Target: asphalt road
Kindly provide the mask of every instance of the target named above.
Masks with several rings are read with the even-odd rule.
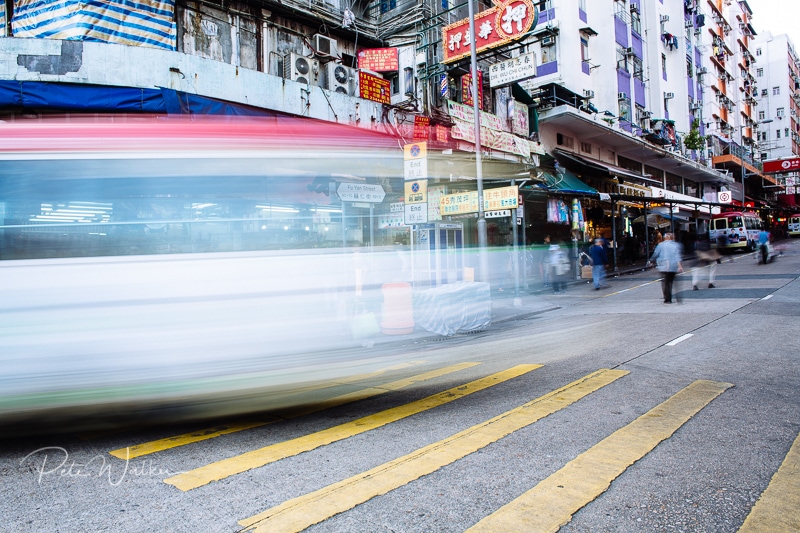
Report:
[[[8,433],[0,443],[0,531],[216,532],[255,531],[370,532],[552,531],[573,532],[800,532],[800,280],[800,241],[788,241],[784,255],[769,265],[757,265],[754,254],[730,256],[718,267],[714,289],[691,290],[690,273],[679,276],[674,305],[662,304],[657,273],[648,271],[608,279],[610,287],[596,292],[587,283],[573,284],[564,294],[524,293],[515,307],[507,296],[496,296],[497,320],[487,332],[445,338],[418,335],[369,348],[385,359],[385,370],[302,392],[297,407],[241,419],[134,426],[123,420],[109,432],[77,433],[56,425],[47,434],[17,439]]]

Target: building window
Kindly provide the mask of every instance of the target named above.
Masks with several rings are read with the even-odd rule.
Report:
[[[765,111],[759,111],[758,114],[758,120],[761,121],[765,119]]]
[[[581,61],[585,62],[590,60],[590,58],[588,50],[588,46],[589,42],[587,38],[581,37],[580,41],[581,47]]]
[[[772,92],[773,96],[775,95],[779,95],[780,93],[780,87],[778,86],[774,87],[773,86]]]
[[[633,74],[636,79],[643,81],[643,61],[640,57],[632,56],[633,70]]]
[[[785,112],[783,107],[779,107],[781,108],[777,108],[776,115],[779,118],[781,118],[785,116]]]
[[[578,5],[579,9],[585,12],[586,12],[586,0],[579,0]]]
[[[764,71],[764,69],[762,68],[758,68],[756,72],[757,72],[757,77],[763,77]]]
[[[592,152],[592,147],[591,143],[583,142],[583,140],[580,144],[580,146],[581,152],[589,154],[593,153]]]
[[[667,64],[666,55],[662,53],[661,56],[661,65],[663,77],[666,81],[667,77]]]
[[[619,99],[619,119],[630,123],[632,122],[631,111],[631,102],[630,98]]]
[[[761,96],[767,96],[768,94],[768,93],[767,89],[762,89]]]
[[[574,138],[564,135],[560,133],[557,133],[556,138],[558,145],[564,146],[568,148],[574,148]]]
[[[386,13],[396,8],[397,6],[396,0],[381,0],[380,5],[381,14],[382,13]]]
[[[641,22],[640,15],[638,11],[633,11],[632,9],[631,14],[631,30],[641,36]]]
[[[628,57],[629,57],[627,53],[626,48],[618,45],[617,48],[617,70],[623,70],[629,73],[628,61]]]
[[[756,51],[756,56],[761,56],[762,54],[762,50],[761,48],[757,48]]]
[[[686,66],[687,68],[687,75],[689,78],[693,78],[694,72],[692,60],[689,58],[687,58]]]
[[[542,58],[541,60],[542,64],[551,62],[556,61],[555,46],[555,39],[551,39],[551,44],[547,45],[542,45],[541,50]]]
[[[777,130],[776,131],[776,139],[780,139],[781,137],[781,130],[779,129]]]
[[[761,153],[761,160],[763,161],[767,159],[768,157],[768,153],[764,152],[765,153]]]
[[[767,141],[767,132],[765,131],[763,131],[759,133],[759,141]]]
[[[784,133],[786,138],[788,138],[790,135],[790,130],[789,128],[785,128]]]

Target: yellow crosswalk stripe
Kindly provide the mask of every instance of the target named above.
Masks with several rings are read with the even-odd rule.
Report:
[[[123,460],[127,460],[162,451],[273,423],[295,418],[362,399],[373,397],[391,391],[395,391],[422,381],[436,378],[454,372],[475,366],[480,363],[460,363],[399,380],[342,395],[304,407],[288,410],[280,416],[274,416],[253,421],[216,426],[110,451],[110,455]],[[305,394],[313,390],[320,390],[379,376],[387,371],[405,368],[423,362],[410,362],[397,365],[371,373],[359,375],[318,386],[301,389],[301,393]]]
[[[740,528],[738,533],[795,533],[800,531],[800,435],[795,440],[782,464]]]
[[[493,386],[541,367],[543,365],[523,364],[422,399],[305,436],[279,443],[213,463],[167,478],[165,482],[185,491],[255,468],[360,434],[447,403]]]
[[[727,383],[700,380],[694,382],[661,404],[611,435],[580,455],[530,490],[485,518],[466,531],[472,533],[487,532],[496,533],[505,532],[534,531],[538,533],[555,532],[572,519],[573,514],[608,489],[611,483],[631,465],[643,457],[664,440],[668,438],[693,416],[732,385]]]
[[[595,372],[523,405],[438,442],[429,445],[409,454],[329,486],[289,501],[239,522],[246,529],[259,532],[280,531],[284,532],[299,531],[404,485],[433,472],[549,415],[562,409],[626,375],[628,371],[607,369]]]

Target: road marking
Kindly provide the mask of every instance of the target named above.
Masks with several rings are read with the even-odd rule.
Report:
[[[419,382],[435,378],[478,365],[480,363],[460,363],[388,383],[342,395],[299,408],[289,410],[281,415],[253,421],[222,425],[186,433],[111,451],[110,455],[126,460],[209,439],[302,416],[355,401],[372,397],[409,386]],[[300,393],[304,394],[314,390],[320,390],[381,375],[386,371],[402,369],[423,362],[409,362],[370,373],[339,380],[316,387],[304,388]]]
[[[763,300],[767,300],[773,297],[773,295],[771,294],[766,296],[765,297],[761,299]]]
[[[674,346],[683,341],[688,339],[692,337],[694,335],[689,333],[681,336],[667,343],[666,342],[666,346]]]
[[[800,435],[795,440],[782,464],[740,528],[738,533],[792,533],[800,531]]]
[[[256,532],[286,531],[299,531],[358,505],[436,471],[506,436],[572,404],[629,373],[627,370],[605,370],[595,372],[512,410],[399,458],[308,494],[298,497],[239,522],[241,526]]]
[[[528,491],[483,519],[467,531],[471,533],[517,531],[555,532],[571,520],[573,514],[607,490],[612,482],[630,466],[655,448],[659,443],[668,438],[693,416],[733,384],[701,380],[694,382],[661,404],[601,441]]]
[[[506,381],[537,369],[543,365],[531,364],[523,364],[419,400],[304,436],[258,449],[167,478],[163,481],[185,491],[289,457],[357,435],[447,403]]]

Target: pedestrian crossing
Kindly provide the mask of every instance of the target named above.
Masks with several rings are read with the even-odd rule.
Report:
[[[630,371],[618,369],[599,369],[505,412],[399,457],[387,457],[386,462],[238,520],[238,525],[248,532],[301,531],[407,485],[424,482],[422,478],[458,461],[554,414],[629,376]],[[689,384],[630,423],[618,429],[509,502],[498,502],[495,509],[466,530],[472,532],[534,531],[557,531],[581,509],[596,499],[632,465],[647,455],[733,385],[709,380],[699,380]],[[236,475],[303,453],[325,453],[326,446],[363,433],[377,431],[388,425],[489,389],[502,386],[542,368],[541,364],[525,363],[492,373],[418,400],[366,415],[354,420],[196,467],[164,479],[164,483],[189,494],[196,489],[226,479],[237,480]],[[335,396],[320,404],[289,411],[271,419],[203,430],[113,450],[109,454],[123,459],[167,451],[178,446],[186,446],[219,436],[297,417],[398,390],[439,377],[453,378],[461,371],[480,372],[479,363],[470,362],[446,366],[376,386],[366,386],[348,394]],[[800,436],[742,528],[741,532],[800,531]],[[350,384],[380,376],[381,371],[349,379]],[[778,514],[782,523],[771,522]]]

